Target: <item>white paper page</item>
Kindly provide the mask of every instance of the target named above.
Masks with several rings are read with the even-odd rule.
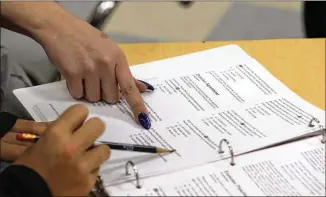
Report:
[[[116,182],[120,182],[129,177],[124,177],[124,166],[127,160],[131,160],[138,165],[141,170],[140,172],[143,177],[147,176],[154,175],[186,168],[221,159],[229,155],[226,153],[221,155],[217,153],[219,142],[222,138],[228,139],[234,146],[235,152],[248,151],[256,147],[263,146],[264,142],[268,142],[268,136],[275,139],[272,133],[261,133],[266,137],[252,136],[249,135],[251,130],[255,131],[251,127],[245,128],[234,128],[230,125],[225,127],[232,135],[224,133],[218,133],[209,126],[203,123],[202,119],[190,118],[186,121],[175,124],[175,122],[167,121],[160,123],[153,124],[153,128],[149,130],[140,129],[138,125],[134,124],[125,124],[129,121],[113,117],[103,116],[100,110],[92,109],[96,113],[91,116],[97,116],[103,119],[106,123],[107,130],[99,140],[130,143],[137,144],[152,145],[174,149],[179,152],[162,156],[158,156],[150,154],[119,151],[112,151],[111,158],[101,167],[101,173],[107,185]],[[38,105],[39,111],[47,112],[46,117],[54,117],[63,112],[67,107],[62,105],[43,104]],[[173,128],[171,126],[167,127],[166,125],[171,125],[174,123]],[[229,121],[236,121],[229,117]],[[211,122],[204,119],[206,123]],[[241,131],[247,135],[242,135]],[[195,159],[192,155],[197,155]]]
[[[252,181],[265,196],[325,196],[325,144],[321,144],[321,136],[312,138],[271,149],[265,150],[252,155],[250,154],[239,157],[236,162],[242,166],[237,168],[232,173],[232,177],[237,177],[237,182],[242,185]],[[249,189],[248,191],[248,195],[252,195]]]
[[[135,181],[133,181],[108,187],[107,190],[114,196],[325,196],[325,146],[321,143],[319,138],[312,138],[306,140],[242,156],[235,159],[236,165],[232,167],[227,160],[216,162],[177,172],[150,178],[143,178],[140,182],[141,188],[137,190]]]
[[[103,166],[102,171],[106,183],[110,184],[125,180],[124,171],[124,163],[131,159],[142,169],[141,173],[143,177],[177,170],[217,160],[229,156],[226,152],[222,155],[218,154],[218,144],[221,139],[226,138],[233,144],[240,145],[235,147],[235,152],[240,153],[293,137],[313,129],[307,126],[311,117],[316,117],[322,121],[325,116],[323,111],[311,105],[299,98],[270,74],[260,65],[236,47],[227,46],[224,51],[220,48],[180,57],[154,62],[153,69],[147,64],[136,67],[136,75],[141,75],[140,69],[147,74],[148,80],[157,90],[152,93],[144,93],[143,97],[151,114],[152,128],[148,131],[143,129],[133,121],[130,115],[130,111],[124,100],[119,105],[108,105],[102,102],[92,104],[83,102],[89,109],[91,113],[96,114],[106,119],[107,129],[100,140],[153,145],[174,148],[179,152],[162,157],[128,152],[113,152],[111,159]],[[64,81],[56,83],[27,89],[16,90],[15,93],[19,99],[36,120],[52,121],[68,107],[78,101],[71,99]],[[183,72],[182,67],[190,68]],[[192,157],[196,152],[200,156]],[[170,71],[171,65],[175,72]],[[148,76],[150,73],[153,77]]]

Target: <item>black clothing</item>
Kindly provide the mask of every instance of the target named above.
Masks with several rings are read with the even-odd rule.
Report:
[[[38,173],[31,169],[25,166],[17,165],[11,165],[4,170],[0,175],[0,197],[23,196],[52,196],[52,195],[47,185],[43,179]],[[0,112],[0,139],[8,132],[10,131],[16,122],[17,117],[9,113],[4,112]],[[0,148],[0,155],[1,153],[1,146]]]
[[[316,2],[311,1],[304,2],[303,13],[304,20],[305,32],[307,38],[326,38],[326,1],[314,1]]]

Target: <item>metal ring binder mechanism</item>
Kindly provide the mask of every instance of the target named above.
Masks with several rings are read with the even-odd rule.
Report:
[[[314,122],[318,123],[319,129],[322,133],[322,138],[321,142],[324,143],[326,142],[326,129],[321,125],[319,120],[317,118],[313,117],[310,121],[308,126],[311,127],[317,126],[312,123]]]
[[[326,142],[326,130],[321,124],[320,127],[321,131],[323,129],[322,139],[321,142],[324,143]]]
[[[230,164],[233,166],[235,165],[234,158],[234,152],[232,147],[229,141],[225,139],[222,139],[219,144],[219,153],[221,154],[225,152],[222,150],[223,141],[224,142],[228,145],[228,148],[231,156],[231,160]]]
[[[103,184],[102,180],[100,176],[98,176],[94,187],[90,193],[90,196],[95,197],[109,197],[109,195],[105,189],[103,185]],[[137,166],[131,161],[127,161],[125,165],[125,173],[127,176],[130,175],[129,170],[130,166],[131,166],[134,172],[136,179],[136,186],[139,190],[141,188],[139,174]]]
[[[125,170],[127,176],[130,175],[129,170],[129,165],[131,165],[133,170],[135,174],[136,180],[136,186],[138,189],[141,188],[139,177],[139,175],[137,165],[136,167],[132,161],[129,161],[126,163]]]
[[[100,176],[98,176],[96,180],[96,182],[94,188],[91,190],[90,195],[90,196],[95,197],[109,197],[109,195],[105,189],[103,185],[103,184],[102,180]]]
[[[102,183],[101,177],[99,175],[98,177],[94,188],[91,192],[90,195],[94,197],[109,197],[109,195],[105,189]],[[126,176],[132,175],[129,172],[129,168],[131,167],[134,172],[134,173],[136,180],[136,188],[140,189],[141,188],[139,174],[137,166],[131,161],[129,160],[125,165],[125,172]],[[223,148],[223,144],[226,143],[228,147],[231,158],[231,160],[230,165],[234,166],[235,164],[234,157],[235,157],[233,149],[230,142],[226,139],[221,139],[219,143],[219,151],[217,151],[221,154],[224,153]],[[309,122],[308,127],[314,127],[318,125],[313,124],[314,122],[318,124],[319,129],[322,133],[322,138],[321,142],[324,143],[326,142],[326,129],[321,125],[319,120],[317,118],[313,117]]]
[[[313,117],[310,121],[308,126],[310,127],[314,127],[315,125],[312,123],[315,122],[319,124],[320,122],[318,119]]]

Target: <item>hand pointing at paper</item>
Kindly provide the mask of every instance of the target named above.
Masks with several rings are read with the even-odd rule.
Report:
[[[134,79],[130,71],[128,62],[122,50],[111,40],[103,33],[92,27],[87,23],[83,21],[75,21],[73,24],[69,22],[69,27],[62,26],[62,31],[56,34],[55,38],[48,37],[48,33],[42,32],[42,41],[44,48],[50,59],[60,70],[67,81],[67,86],[71,95],[75,98],[84,98],[91,102],[96,102],[102,99],[109,103],[115,103],[119,101],[120,97],[120,91],[132,109],[134,115],[144,128],[150,129],[150,122],[147,116],[147,112],[139,91],[144,91],[147,89],[152,89],[152,87]]]
[[[1,15],[4,19],[1,24],[4,27],[31,37],[40,44],[41,44],[49,58],[65,78],[67,82],[67,86],[72,97],[79,99],[83,98],[91,102],[96,102],[102,99],[109,103],[117,103],[121,95],[125,98],[132,110],[134,117],[145,129],[149,129],[151,125],[148,114],[140,93],[146,90],[154,90],[153,86],[145,82],[139,81],[134,79],[130,71],[128,62],[122,50],[106,35],[100,31],[94,28],[86,22],[75,17],[67,12],[55,2],[1,2]]]

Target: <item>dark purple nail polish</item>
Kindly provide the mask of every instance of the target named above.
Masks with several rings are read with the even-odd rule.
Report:
[[[140,80],[137,80],[143,83],[148,87],[146,88],[152,91],[154,91],[155,90],[153,86],[150,84],[144,81]]]
[[[151,125],[150,119],[149,119],[148,115],[144,113],[140,113],[138,116],[138,120],[141,125],[146,129],[148,129],[146,130],[150,129]]]

